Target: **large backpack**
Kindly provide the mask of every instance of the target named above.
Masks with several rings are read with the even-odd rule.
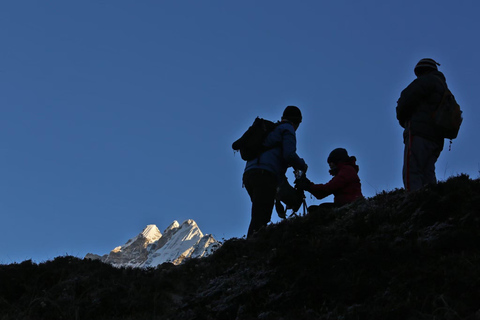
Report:
[[[441,131],[444,138],[450,139],[454,139],[457,137],[462,121],[463,121],[462,114],[460,107],[456,101],[454,96],[449,89],[445,85],[445,91],[441,101],[435,112],[433,114],[433,118],[437,126]]]
[[[239,151],[243,160],[248,161],[252,160],[256,158],[262,153],[271,148],[269,147],[265,147],[263,143],[268,134],[277,126],[277,123],[261,118],[257,117],[253,123],[243,135],[231,145],[235,151]]]

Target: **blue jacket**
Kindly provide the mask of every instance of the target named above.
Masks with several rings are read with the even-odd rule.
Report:
[[[264,152],[258,158],[248,161],[246,164],[245,171],[253,169],[263,169],[274,173],[277,177],[277,181],[280,182],[284,177],[288,168],[293,167],[294,169],[305,170],[306,166],[305,161],[296,154],[296,139],[295,130],[293,124],[287,121],[283,121],[269,134],[265,140],[264,145],[272,148]]]

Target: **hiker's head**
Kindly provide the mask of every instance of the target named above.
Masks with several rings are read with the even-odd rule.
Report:
[[[351,159],[350,158],[346,149],[342,148],[335,148],[330,154],[327,159],[327,161],[331,167],[331,163],[335,165],[341,162],[347,162]]]
[[[291,122],[294,126],[296,130],[302,121],[302,116],[301,112],[299,108],[295,106],[287,106],[284,111],[282,116],[282,120],[286,120]]]
[[[440,64],[434,60],[430,58],[424,58],[419,61],[416,65],[414,69],[414,72],[417,77],[431,72],[437,70],[438,70],[437,65],[440,66]]]

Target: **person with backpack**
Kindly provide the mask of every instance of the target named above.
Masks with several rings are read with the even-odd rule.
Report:
[[[404,128],[403,137],[405,146],[404,151],[404,160],[402,176],[405,189],[409,191],[417,190],[428,184],[433,184],[437,183],[435,172],[435,164],[444,146],[445,133],[435,120],[435,114],[440,106],[445,100],[445,96],[450,93],[450,99],[454,99],[447,87],[445,75],[436,68],[441,64],[430,58],[424,58],[419,61],[414,68],[414,73],[418,77],[403,90],[397,102],[396,115],[400,125]],[[453,138],[457,137],[455,132]],[[458,124],[457,133],[460,124]]]
[[[278,186],[285,178],[286,172],[289,167],[293,167],[296,170],[306,171],[307,166],[304,160],[297,155],[296,150],[296,131],[302,121],[302,115],[300,109],[295,106],[287,106],[284,111],[280,122],[277,122],[271,131],[267,133],[266,137],[263,141],[262,145],[264,147],[256,157],[247,161],[243,176],[243,183],[250,197],[252,203],[250,224],[248,229],[247,238],[252,236],[255,232],[267,225],[271,218]]]
[[[322,199],[330,195],[334,195],[334,203],[322,203],[319,207],[339,207],[363,198],[360,179],[358,175],[359,167],[356,163],[356,156],[349,156],[347,150],[343,148],[335,148],[329,155],[327,159],[330,168],[329,172],[333,177],[330,181],[324,184],[316,184],[310,181],[305,175],[295,180],[296,187],[309,192],[318,199]],[[309,209],[310,212],[313,207],[317,207],[312,205]]]

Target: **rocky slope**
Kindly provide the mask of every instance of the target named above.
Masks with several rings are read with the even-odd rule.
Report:
[[[337,209],[320,210],[270,226],[251,239],[229,239],[210,257],[189,260],[178,266],[167,263],[154,268],[116,268],[102,262],[63,256],[38,265],[28,261],[18,264],[0,266],[0,319],[239,319],[370,319],[467,319],[480,319],[480,181],[460,176],[416,192],[407,193],[402,190],[381,193],[370,199]]]

